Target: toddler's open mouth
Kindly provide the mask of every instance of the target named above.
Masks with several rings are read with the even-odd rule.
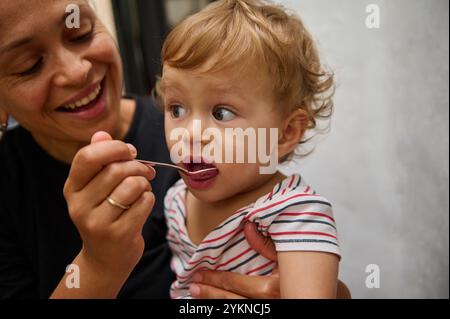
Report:
[[[211,185],[215,178],[219,173],[219,171],[215,165],[211,163],[207,163],[203,160],[199,163],[194,163],[193,158],[187,163],[183,163],[184,168],[185,168],[191,172],[195,172],[201,170],[214,168],[216,170],[210,170],[203,173],[196,174],[191,176],[188,176],[187,181],[188,186],[197,189],[204,189]]]
[[[203,180],[211,178],[212,176],[216,176],[218,173],[218,171],[215,165],[201,162],[203,163],[184,163],[184,167],[190,172],[194,172],[206,169],[210,169],[214,168],[216,170],[208,171],[204,173],[197,174],[192,176],[193,179],[198,180]]]

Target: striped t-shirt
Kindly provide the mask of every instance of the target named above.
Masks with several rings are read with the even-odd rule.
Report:
[[[335,222],[333,218],[332,207],[328,200],[319,195],[304,182],[300,175],[292,175],[274,187],[272,191],[259,199],[252,204],[239,210],[208,234],[198,246],[190,240],[186,226],[186,211],[185,202],[187,187],[183,180],[178,181],[168,192],[165,198],[165,213],[168,230],[167,236],[173,255],[171,262],[171,267],[178,279],[172,284],[170,293],[172,298],[190,298],[189,289],[192,275],[197,271],[206,269],[237,272],[248,275],[267,275],[271,273],[275,265],[273,261],[267,259],[253,250],[245,239],[243,227],[248,220],[258,225],[258,229],[263,235],[271,237],[278,252],[285,251],[316,251],[333,253],[340,257],[340,253]]]

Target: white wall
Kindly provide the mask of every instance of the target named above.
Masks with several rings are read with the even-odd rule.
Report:
[[[356,298],[424,298],[449,297],[449,63],[449,4],[447,0],[398,0],[392,1],[368,0],[277,0],[282,4],[297,11],[319,42],[322,55],[337,74],[338,88],[335,100],[336,106],[331,132],[317,147],[314,153],[299,163],[291,166],[289,171],[300,171],[319,192],[333,201],[343,252],[340,277],[347,282]],[[373,263],[379,265],[381,270],[381,288],[368,290],[365,285],[365,266]],[[379,4],[381,11],[381,30],[367,29],[365,8],[368,3]]]
[[[117,41],[117,36],[115,24],[114,20],[114,16],[112,6],[111,0],[91,0],[91,2],[97,14],[100,19],[105,25],[116,41]]]

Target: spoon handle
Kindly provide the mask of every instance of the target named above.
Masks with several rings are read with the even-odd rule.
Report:
[[[153,167],[156,166],[166,167],[170,168],[174,168],[183,173],[190,176],[197,176],[204,173],[212,171],[217,171],[217,169],[215,168],[209,168],[197,171],[192,172],[188,170],[173,164],[164,163],[151,161],[137,160],[135,160],[145,165]]]
[[[172,164],[156,162],[152,161],[138,160],[137,161],[145,165],[152,166],[152,167],[157,166],[165,167],[174,168],[185,173],[189,173],[188,171],[183,168]]]

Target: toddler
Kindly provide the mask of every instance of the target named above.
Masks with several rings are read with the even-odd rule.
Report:
[[[186,175],[169,190],[165,198],[165,213],[168,226],[168,240],[173,253],[171,265],[177,277],[171,288],[172,298],[190,298],[189,290],[191,278],[196,271],[207,269],[239,272],[248,275],[269,275],[278,266],[280,278],[281,298],[335,298],[340,252],[331,202],[316,193],[299,174],[285,176],[277,171],[261,173],[261,168],[265,163],[253,153],[270,152],[281,163],[292,159],[299,144],[305,142],[305,132],[315,129],[319,119],[329,119],[332,109],[333,77],[324,71],[312,38],[298,17],[267,1],[233,0],[219,0],[177,25],[167,38],[162,51],[163,73],[156,90],[164,106],[166,137],[173,158],[178,155],[178,164],[190,171],[211,169],[206,172],[191,176]],[[246,222],[255,222],[259,231],[274,242],[278,258],[277,262],[267,259],[252,249],[245,239],[243,228]],[[240,162],[236,132],[246,132],[244,142],[240,144],[245,160]],[[183,129],[182,140],[174,138],[179,129]],[[190,152],[180,154],[181,147],[185,145]],[[230,138],[230,129],[236,129],[234,138]],[[225,156],[230,150],[235,152],[225,161]],[[270,140],[275,131],[275,146]],[[262,134],[262,129],[272,133]],[[251,139],[252,131],[257,139]]]

